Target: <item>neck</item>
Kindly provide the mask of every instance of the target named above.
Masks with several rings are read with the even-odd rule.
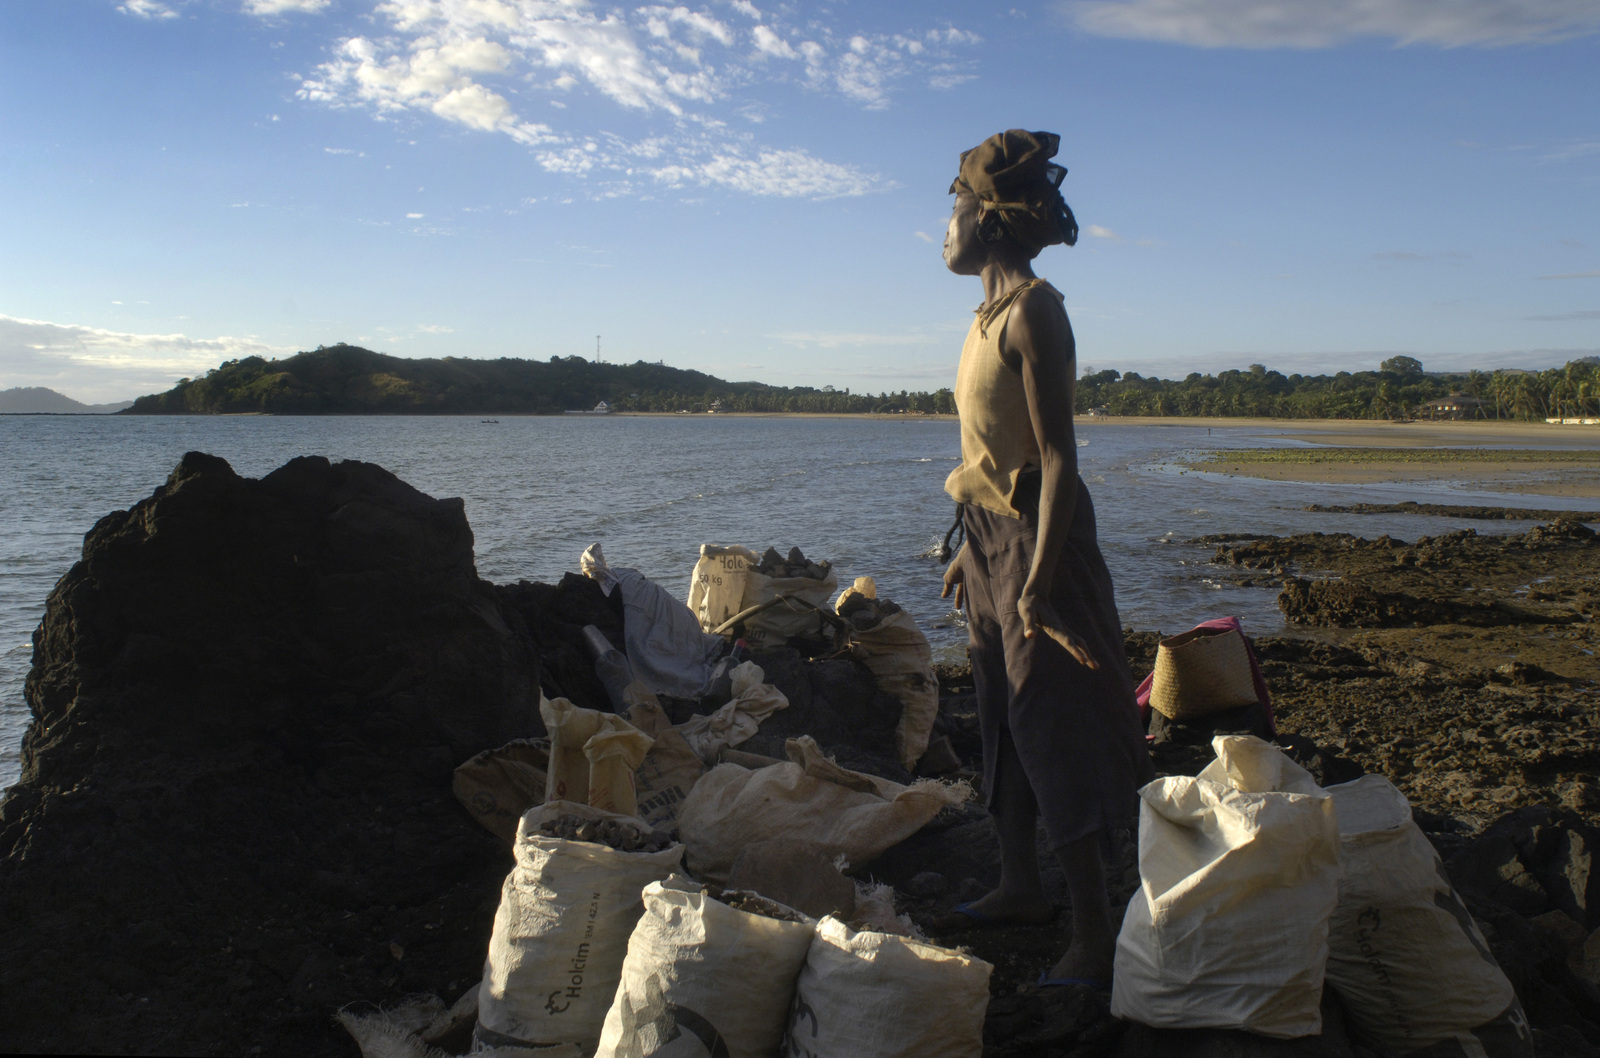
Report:
[[[982,268],[980,276],[984,289],[986,303],[991,303],[1010,291],[1036,278],[1029,260],[1005,256],[993,256]]]

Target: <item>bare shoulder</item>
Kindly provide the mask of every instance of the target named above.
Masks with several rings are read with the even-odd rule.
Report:
[[[1011,312],[1006,334],[1006,344],[1013,355],[1034,360],[1055,357],[1071,358],[1075,351],[1071,326],[1060,294],[1053,287],[1041,284],[1030,288],[1018,296]]]

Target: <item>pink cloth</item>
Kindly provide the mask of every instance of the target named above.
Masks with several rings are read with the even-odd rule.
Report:
[[[1264,679],[1253,647],[1246,636],[1245,642],[1251,666],[1253,681],[1258,700],[1266,710],[1269,734],[1275,736],[1277,732],[1270,694]],[[1136,701],[1140,708],[1142,718],[1148,719],[1150,699],[1154,673],[1148,674],[1136,690]],[[1241,621],[1236,617],[1230,616],[1201,622],[1195,629],[1234,630],[1243,635]]]

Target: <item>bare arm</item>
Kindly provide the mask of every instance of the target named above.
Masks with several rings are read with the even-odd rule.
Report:
[[[1060,643],[1074,658],[1091,669],[1099,668],[1086,643],[1062,622],[1049,600],[1059,562],[1075,512],[1078,483],[1078,468],[1073,427],[1075,344],[1067,314],[1047,291],[1031,290],[1022,295],[1010,316],[1001,351],[1007,363],[1020,371],[1031,423],[1041,456],[1041,481],[1038,532],[1032,567],[1022,590],[1018,610],[1027,639],[1043,633]]]

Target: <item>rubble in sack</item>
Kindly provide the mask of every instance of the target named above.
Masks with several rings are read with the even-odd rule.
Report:
[[[537,832],[552,837],[601,844],[621,852],[660,853],[675,843],[669,835],[655,830],[644,831],[623,821],[610,819],[590,819],[575,815],[561,815],[538,824]]]
[[[838,614],[849,622],[855,630],[864,631],[874,628],[886,617],[902,612],[902,607],[890,600],[872,598],[859,593],[851,593],[840,603]]]
[[[821,581],[825,579],[832,567],[831,562],[825,560],[821,563],[809,562],[798,547],[791,548],[786,557],[779,554],[775,548],[769,547],[762,556],[756,568],[758,573],[775,579],[804,578]]]
[[[805,915],[752,891],[744,890],[723,889],[713,885],[707,885],[706,890],[708,895],[729,907],[747,913],[784,922],[802,923],[807,920]]]

